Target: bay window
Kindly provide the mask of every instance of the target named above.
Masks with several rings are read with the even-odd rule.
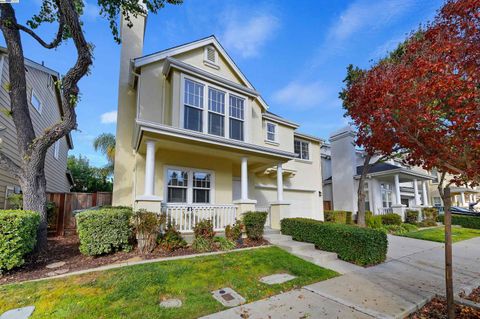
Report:
[[[196,131],[203,132],[203,112],[204,96],[204,86],[201,84],[185,78],[184,99],[184,103],[185,107],[184,112],[184,128]]]
[[[224,136],[225,108],[225,93],[221,91],[211,88],[209,88],[208,105],[209,103],[208,124],[208,133],[213,135]]]
[[[241,98],[234,95],[230,95],[229,103],[230,117],[229,128],[230,126],[230,132],[229,136],[231,139],[242,140],[244,139],[244,99]]]
[[[167,203],[203,204],[207,204],[212,203],[213,174],[214,173],[195,169],[179,168],[168,168],[166,171],[166,195]]]

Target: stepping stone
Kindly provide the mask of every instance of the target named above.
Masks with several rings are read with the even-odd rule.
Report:
[[[297,277],[286,273],[281,273],[283,274],[276,274],[268,276],[262,277],[260,280],[260,282],[270,285],[279,284],[292,280],[296,278]]]
[[[67,268],[63,268],[65,269],[59,269],[52,272],[47,273],[46,275],[50,277],[53,276],[55,276],[67,273],[70,270]]]
[[[163,301],[160,302],[160,307],[165,308],[178,308],[182,306],[182,301],[179,299],[171,298],[173,299],[167,299]]]
[[[246,300],[240,295],[232,289],[227,287],[218,290],[212,291],[213,298],[220,302],[223,305],[227,307],[233,307],[238,306],[246,302]]]
[[[5,312],[1,315],[0,314],[0,319],[28,319],[32,314],[35,309],[35,306],[26,306],[28,307],[24,307],[10,310]]]
[[[46,265],[46,268],[51,269],[59,268],[65,265],[66,263],[63,261],[59,261],[61,262],[57,262]]]

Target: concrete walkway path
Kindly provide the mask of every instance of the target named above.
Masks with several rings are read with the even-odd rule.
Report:
[[[305,287],[255,302],[210,315],[204,318],[247,318],[251,319],[270,318],[402,318],[415,309],[421,306],[436,294],[444,294],[444,244],[408,238],[393,236],[389,236],[389,248],[387,261],[380,265],[351,272],[339,277],[309,285]],[[454,266],[454,289],[456,294],[462,290],[469,291],[480,284],[480,237],[454,244],[453,252]]]

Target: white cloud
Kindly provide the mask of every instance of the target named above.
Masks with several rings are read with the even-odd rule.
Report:
[[[105,124],[116,123],[117,119],[117,111],[112,111],[108,112],[101,114],[100,119],[101,119],[101,123]]]
[[[97,18],[100,17],[100,7],[95,4],[90,2],[84,1],[84,5],[83,12],[84,10],[83,16],[89,19],[93,19],[92,20]]]
[[[265,13],[259,13],[250,18],[245,21],[245,15],[241,14],[237,11],[233,11],[225,15],[225,20],[224,31],[221,35],[221,39],[227,48],[231,49],[237,52],[244,58],[254,57],[259,55],[261,49],[265,44],[269,40],[275,35],[275,31],[279,28],[280,24],[279,19],[273,15]]]
[[[333,89],[320,82],[302,82],[294,81],[291,82],[281,89],[275,92],[272,97],[274,101],[282,105],[294,106],[299,109],[304,110],[317,106],[338,106],[340,102],[336,96],[336,94]]]

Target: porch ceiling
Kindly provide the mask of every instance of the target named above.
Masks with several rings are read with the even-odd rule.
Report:
[[[415,179],[419,181],[424,181],[436,179],[434,177],[423,173],[399,167],[400,168],[396,169],[372,173],[367,175],[368,178],[375,178],[381,180],[386,180],[391,181],[397,174],[399,177],[399,182],[402,183],[407,182],[411,182]],[[361,177],[358,174],[356,177],[357,178]]]

